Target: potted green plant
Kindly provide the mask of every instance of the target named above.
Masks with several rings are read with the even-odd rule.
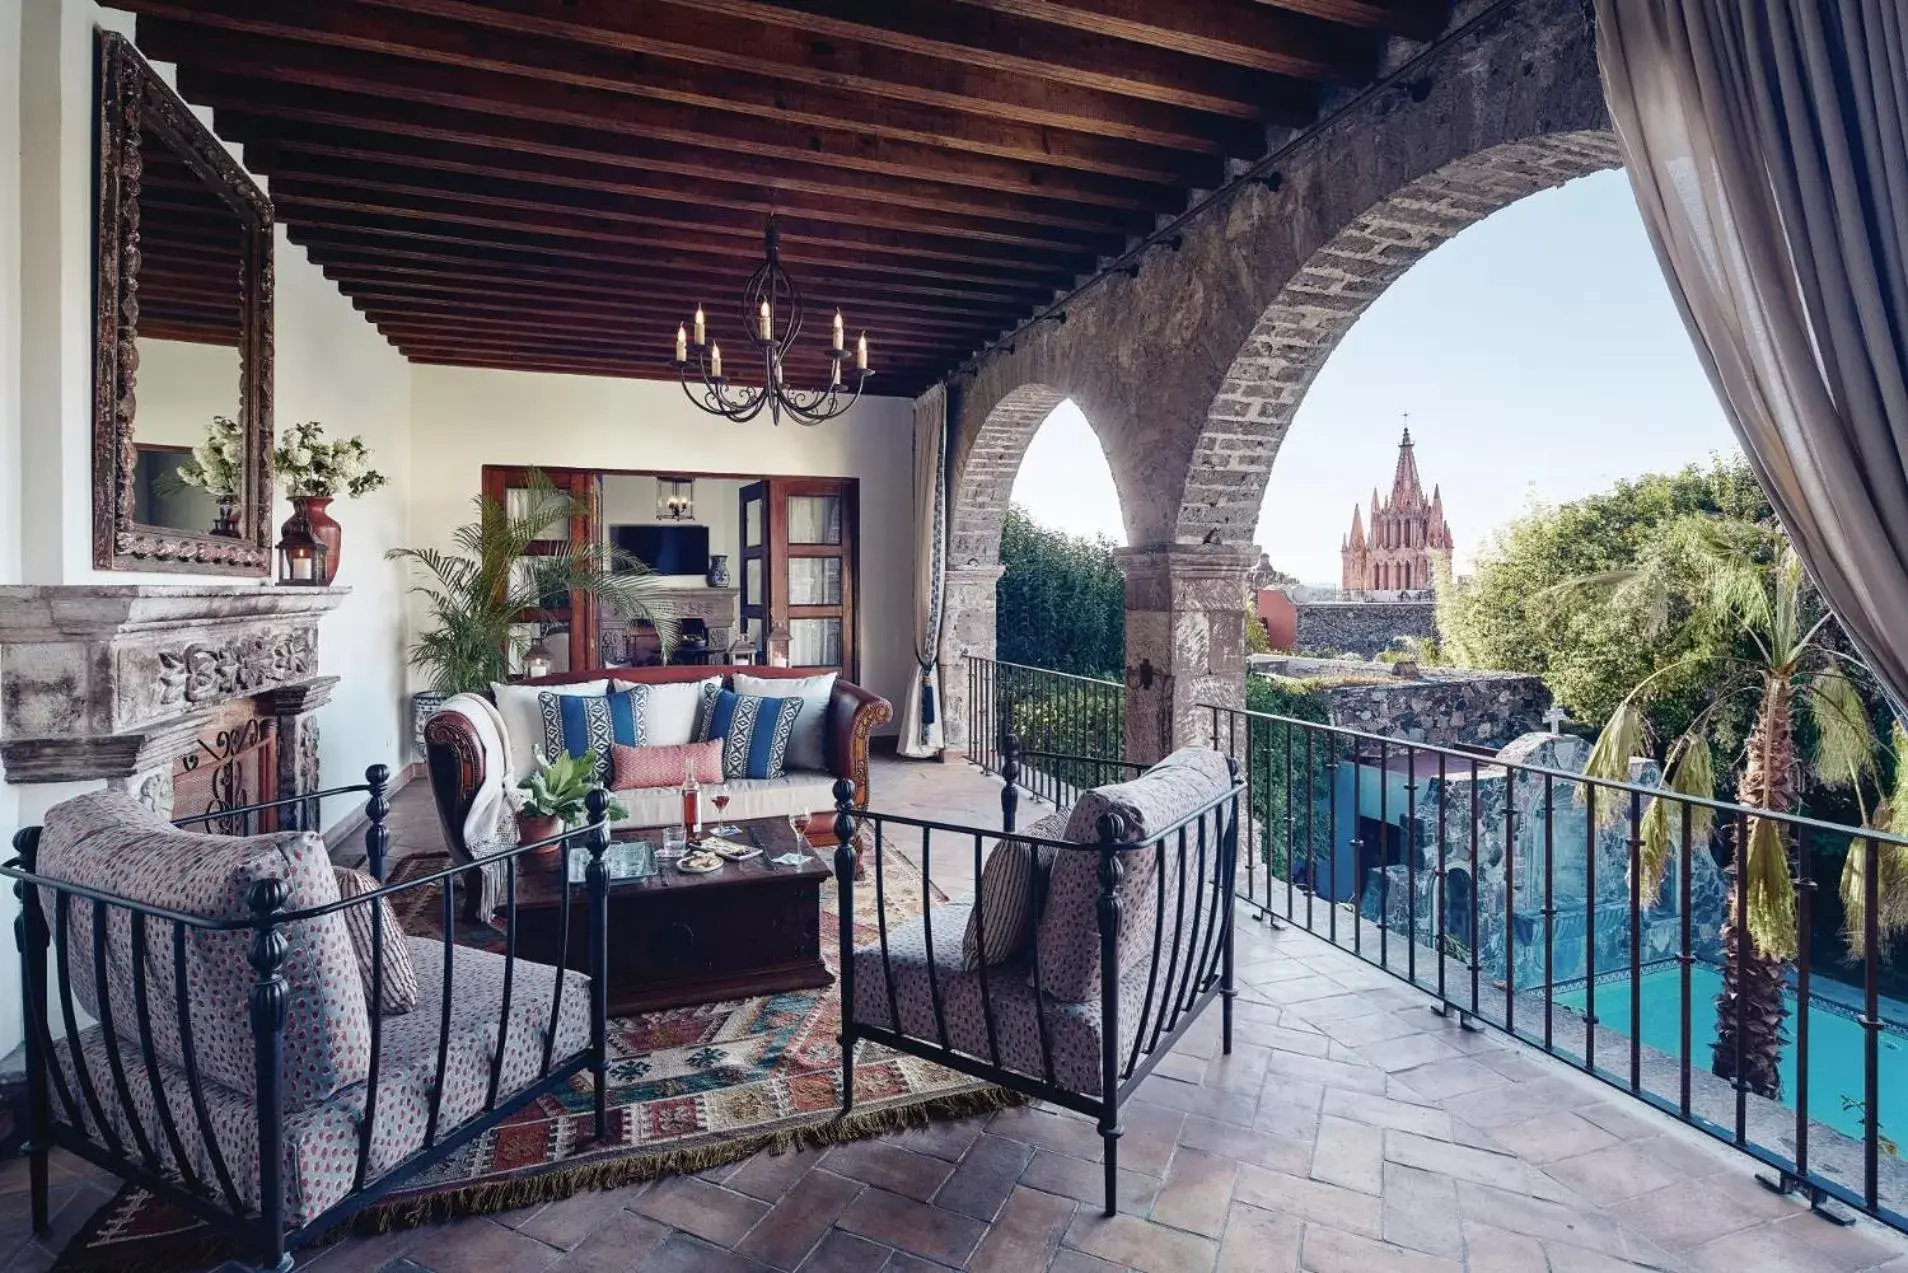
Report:
[[[594,778],[599,759],[593,749],[579,756],[563,755],[552,761],[537,754],[537,771],[519,780],[518,787],[524,793],[516,816],[520,843],[529,843],[550,838],[564,830],[581,824],[587,817],[585,798],[597,784]],[[607,814],[613,821],[628,818],[627,810],[611,797]],[[534,852],[554,854],[559,846],[552,845]]]
[[[387,478],[370,467],[370,452],[360,436],[327,442],[322,424],[314,420],[288,426],[272,454],[274,474],[295,509],[293,521],[302,515],[312,534],[326,547],[324,585],[332,582],[338,570],[342,528],[326,511],[333,499],[342,494],[355,499],[385,486]]]
[[[647,620],[671,647],[676,624],[660,579],[640,560],[602,544],[548,538],[550,526],[568,521],[576,502],[538,470],[529,471],[521,502],[510,508],[482,494],[475,498],[476,519],[452,532],[453,549],[405,548],[390,550],[388,558],[409,561],[419,578],[411,590],[426,598],[430,626],[411,647],[410,662],[428,675],[429,689],[413,696],[413,738],[417,755],[421,758],[423,724],[448,696],[506,681],[535,637],[525,618],[553,595],[579,593],[594,597],[602,608],[624,621]]]
[[[218,505],[217,519],[210,533],[223,537],[237,537],[240,533],[238,514],[244,466],[244,446],[241,425],[227,417],[215,415],[204,439],[193,449],[192,458],[180,464],[173,477],[181,485],[203,489]]]

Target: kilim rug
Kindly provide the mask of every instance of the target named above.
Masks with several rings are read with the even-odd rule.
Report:
[[[589,1188],[610,1188],[668,1174],[700,1171],[765,1151],[825,1145],[1020,1103],[1018,1096],[926,1061],[863,1042],[857,1056],[855,1114],[840,1119],[839,1002],[832,987],[666,1011],[610,1021],[611,1139],[606,1145],[594,1143],[590,1077],[579,1075],[570,1089],[521,1111],[349,1225],[352,1231],[374,1231],[527,1206]],[[54,1270],[177,1271],[211,1266],[239,1252],[221,1235],[181,1210],[128,1186],[84,1226],[61,1255]],[[441,937],[441,899],[433,886],[406,894],[399,921],[414,935]],[[891,912],[918,913],[925,883],[896,853],[884,868]],[[835,891],[824,885],[821,939],[825,957],[838,948],[839,932]],[[404,858],[393,870],[393,882],[421,877],[448,864],[441,854]],[[874,940],[873,889],[857,890],[856,936]],[[460,925],[459,943],[501,950],[501,939],[494,929]]]

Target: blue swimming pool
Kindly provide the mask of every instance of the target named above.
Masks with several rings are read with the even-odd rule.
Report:
[[[1859,1000],[1838,987],[1812,993],[1809,1021],[1809,1116],[1854,1138],[1863,1134],[1863,1033],[1854,1016]],[[1641,977],[1641,1042],[1672,1058],[1681,1053],[1681,972],[1672,964],[1646,970]],[[1881,1108],[1879,1112],[1881,1134],[1900,1143],[1908,1134],[1908,1035],[1889,1027],[1880,1036]],[[1716,1032],[1715,998],[1722,986],[1719,969],[1699,963],[1691,969],[1691,1063],[1698,1071],[1708,1071]],[[1598,982],[1595,998],[1596,1017],[1605,1028],[1628,1036],[1631,1016],[1631,983],[1625,978]],[[1792,989],[1788,994],[1787,1043],[1780,1063],[1784,1105],[1796,1106],[1796,999]],[[1555,1003],[1582,1012],[1587,1000],[1582,984],[1554,992]],[[1886,999],[1881,1014],[1893,1020],[1908,1019],[1908,1006]],[[1618,1070],[1628,1062],[1599,1055],[1600,1066]],[[1576,1042],[1559,1033],[1558,1048],[1573,1050]],[[1674,1099],[1674,1092],[1658,1093]]]

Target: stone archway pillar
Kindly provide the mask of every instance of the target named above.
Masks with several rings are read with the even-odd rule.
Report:
[[[997,584],[1005,568],[998,563],[984,566],[950,567],[945,571],[943,625],[941,640],[940,682],[943,737],[947,752],[963,752],[969,743],[968,657],[993,659],[996,655]]]
[[[1125,579],[1126,617],[1126,667],[1125,758],[1148,764],[1178,746],[1211,741],[1211,720],[1203,705],[1243,706],[1245,681],[1244,640],[1244,579],[1256,559],[1249,551],[1235,546],[1171,546],[1119,549],[1116,555]]]

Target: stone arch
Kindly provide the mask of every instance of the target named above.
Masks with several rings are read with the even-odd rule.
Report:
[[[1178,544],[1208,542],[1216,528],[1221,543],[1250,544],[1272,465],[1304,394],[1347,331],[1379,295],[1433,249],[1495,212],[1527,196],[1621,164],[1613,132],[1587,129],[1500,143],[1450,162],[1378,199],[1314,251],[1280,289],[1241,342],[1210,405],[1189,466],[1174,534]]]

